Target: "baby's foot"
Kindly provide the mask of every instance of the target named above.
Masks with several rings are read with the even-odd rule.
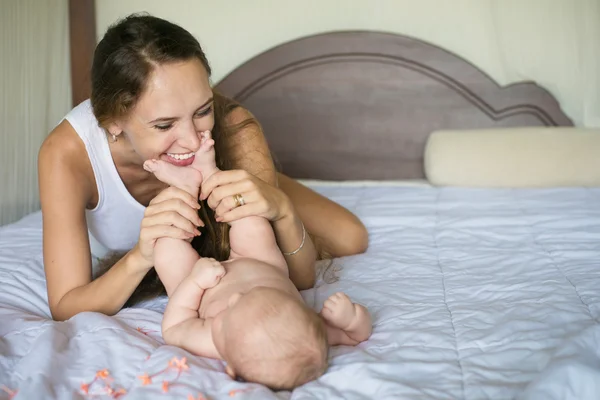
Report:
[[[220,281],[226,272],[225,268],[221,264],[221,263],[211,258],[202,258],[196,262],[191,273],[191,276],[198,285],[200,287],[204,289],[209,289],[215,287]]]
[[[201,133],[201,144],[199,149],[195,153],[194,161],[191,166],[202,173],[203,180],[205,180],[211,175],[218,170],[216,165],[214,144],[215,144],[210,131],[205,131]]]
[[[146,171],[153,173],[161,181],[167,184],[187,191],[192,194],[198,192],[202,179],[202,174],[194,168],[177,166],[161,160],[152,159],[144,162],[143,167]]]
[[[366,313],[363,306],[353,303],[346,294],[339,292],[329,297],[324,304],[321,314],[327,323],[333,327],[346,331],[352,330],[356,327],[365,322],[365,314],[368,320],[368,313]]]

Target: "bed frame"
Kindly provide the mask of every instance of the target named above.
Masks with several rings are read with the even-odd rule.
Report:
[[[424,145],[430,133],[440,129],[464,129],[529,126],[571,126],[572,122],[561,110],[557,101],[549,92],[534,83],[521,83],[502,88],[488,76],[467,61],[436,46],[401,35],[373,32],[354,31],[327,33],[304,38],[283,44],[259,55],[237,68],[215,86],[218,91],[237,100],[252,112],[262,125],[273,155],[284,173],[295,178],[336,180],[357,179],[424,179],[423,162]]]
[[[262,126],[278,168],[293,178],[335,180],[359,180],[424,179],[423,154],[426,141],[431,132],[441,129],[466,129],[531,126],[573,126],[572,122],[561,110],[557,101],[548,91],[532,82],[525,82],[502,87],[468,61],[441,48],[410,37],[395,34],[360,31],[349,31],[320,34],[282,44],[253,58],[237,68],[215,85],[215,90],[238,101],[255,115]],[[94,0],[70,0],[73,101],[74,105],[89,96],[89,68],[95,44]]]

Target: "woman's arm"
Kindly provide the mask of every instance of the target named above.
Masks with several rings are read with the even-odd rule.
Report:
[[[341,257],[365,252],[368,246],[368,233],[362,222],[350,211],[298,182],[284,175],[278,174],[279,187],[289,198],[294,208],[308,230],[316,239],[316,246],[320,255],[325,254],[331,257]]]
[[[111,315],[116,313],[125,303],[151,266],[145,265],[145,261],[134,251],[129,252],[110,269],[106,274],[92,282],[91,259],[85,214],[85,208],[92,195],[93,175],[84,146],[68,122],[64,121],[50,134],[40,149],[38,160],[39,188],[43,220],[43,244],[44,266],[46,275],[49,306],[52,317],[57,320],[65,320],[80,312],[87,311],[95,311]]]
[[[43,219],[43,242],[44,262],[50,311],[55,320],[65,320],[80,312],[90,311],[113,315],[121,309],[154,263],[154,245],[159,238],[188,239],[194,237],[196,227],[202,224],[197,212],[199,205],[192,195],[178,188],[170,187],[159,193],[147,207],[141,224],[138,243],[104,274],[92,281],[91,257],[85,211],[93,196],[96,184],[92,168],[84,145],[69,123],[64,121],[50,134],[40,149],[38,160],[39,188]]]

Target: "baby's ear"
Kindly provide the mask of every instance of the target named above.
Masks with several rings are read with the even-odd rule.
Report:
[[[235,293],[229,297],[228,302],[228,307],[232,307],[233,306],[237,303],[242,296],[240,293]]]

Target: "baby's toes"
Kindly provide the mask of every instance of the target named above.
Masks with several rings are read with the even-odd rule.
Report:
[[[201,141],[202,145],[203,145],[209,141],[212,140],[211,136],[210,131],[205,131],[201,133]]]
[[[204,151],[208,151],[213,148],[215,143],[214,140],[210,139],[208,139],[202,144],[201,149]]]
[[[341,292],[338,292],[334,294],[338,300],[343,301],[349,300],[349,298],[345,293]]]
[[[151,159],[153,160],[147,160],[143,163],[143,167],[146,171],[150,172],[154,172],[157,169],[158,165],[158,164],[157,160]]]
[[[328,309],[332,312],[337,308],[337,301],[336,301],[333,299],[329,299],[324,302],[324,307]]]
[[[326,306],[324,306],[321,311],[321,314],[324,319],[330,321],[334,319],[335,315],[334,311],[328,307]]]

